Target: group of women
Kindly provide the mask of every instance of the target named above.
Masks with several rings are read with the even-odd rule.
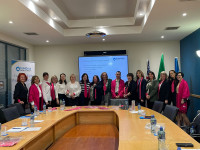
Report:
[[[131,72],[127,74],[127,82],[123,83],[125,82],[121,79],[121,72],[119,71],[116,72],[116,80],[109,79],[107,73],[103,72],[100,79],[97,75],[93,75],[93,80],[90,84],[87,72],[83,74],[80,82],[76,81],[76,76],[73,74],[71,74],[69,83],[66,80],[66,76],[64,73],[60,74],[59,81],[56,76],[52,76],[49,83],[49,74],[46,72],[43,73],[43,80],[40,85],[40,80],[38,76],[33,76],[31,80],[31,86],[28,91],[25,83],[27,80],[27,76],[23,73],[19,73],[16,84],[14,94],[15,103],[21,103],[25,109],[30,103],[32,110],[36,105],[39,110],[43,109],[44,102],[48,107],[50,106],[55,107],[59,106],[60,100],[65,101],[66,106],[71,106],[78,105],[82,106],[89,105],[102,105],[109,104],[110,99],[128,98],[130,106],[132,99],[136,101],[137,106],[139,102],[142,106],[146,106],[152,110],[155,101],[162,101],[166,105],[173,105],[179,108],[179,112],[177,116],[177,122],[180,127],[182,121],[185,125],[189,125],[189,121],[186,115],[187,109],[187,100],[190,95],[188,86],[187,82],[183,79],[184,75],[182,72],[177,73],[173,70],[169,70],[169,78],[165,72],[161,72],[159,81],[156,78],[154,72],[150,71],[148,74],[148,79],[145,79],[142,71],[137,69],[136,76],[136,81],[134,80],[134,76]]]

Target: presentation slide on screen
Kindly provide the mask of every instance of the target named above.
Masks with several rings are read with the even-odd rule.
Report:
[[[109,78],[113,80],[116,78],[115,73],[116,75],[116,71],[121,71],[121,78],[125,81],[127,81],[128,65],[128,56],[126,55],[124,56],[110,56],[86,57],[79,57],[79,76],[80,80],[83,73],[87,73],[89,77],[90,82],[92,82],[93,78],[94,75],[98,75],[100,79],[100,77],[102,72],[107,72]]]

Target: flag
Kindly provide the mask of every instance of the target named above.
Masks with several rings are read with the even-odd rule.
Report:
[[[179,57],[175,57],[175,72],[178,73],[179,71],[178,58]]]
[[[162,53],[161,57],[159,69],[158,74],[158,81],[160,78],[160,73],[163,71],[165,71],[164,60],[164,55]]]
[[[147,74],[146,78],[148,81],[149,77],[148,75],[150,71],[150,63],[148,59],[147,61]]]

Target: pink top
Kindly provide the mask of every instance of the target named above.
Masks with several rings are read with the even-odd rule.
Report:
[[[114,98],[119,95],[121,99],[122,97],[123,99],[124,89],[125,85],[123,80],[120,79],[119,84],[119,89],[118,94],[117,96],[115,92],[116,80],[113,80],[111,83],[111,90],[112,98]]]

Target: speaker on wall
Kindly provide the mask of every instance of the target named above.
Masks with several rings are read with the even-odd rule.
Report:
[[[107,50],[103,51],[84,51],[84,56],[89,56],[94,55],[92,56],[99,55],[122,55],[126,54],[126,50]]]

